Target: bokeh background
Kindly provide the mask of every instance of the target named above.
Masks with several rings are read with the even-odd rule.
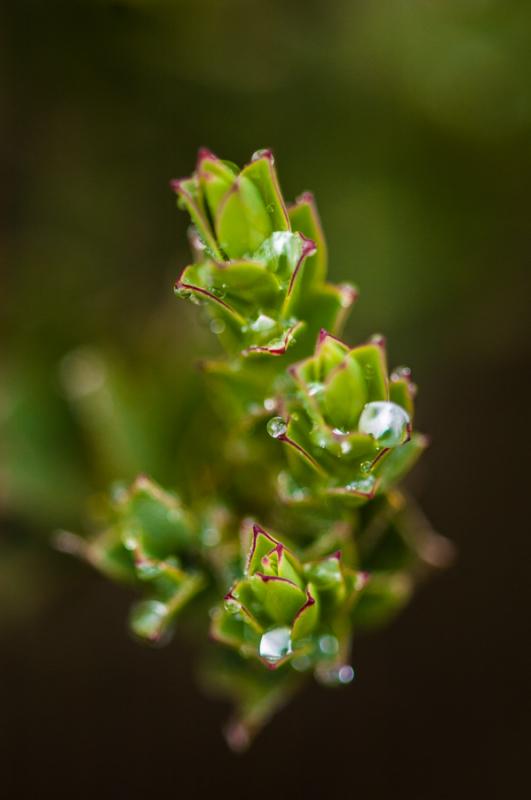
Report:
[[[163,793],[241,797],[500,798],[515,796],[528,758],[529,495],[527,465],[530,390],[531,6],[524,0],[304,0],[200,0],[48,3],[3,2],[0,11],[0,115],[2,126],[0,217],[2,381],[0,396],[0,767],[5,797],[160,797]],[[412,605],[389,629],[355,643],[356,682],[343,692],[310,689],[275,719],[243,758],[229,754],[218,731],[228,709],[198,694],[193,675],[195,653],[177,640],[164,650],[150,651],[129,640],[125,628],[129,595],[49,546],[56,528],[83,529],[93,499],[115,478],[131,478],[139,469],[172,486],[194,465],[182,457],[205,419],[193,359],[216,347],[194,312],[172,297],[171,285],[187,258],[184,215],[177,213],[167,180],[189,172],[200,144],[242,164],[258,147],[273,147],[286,196],[315,191],[331,250],[331,278],[357,282],[363,292],[347,329],[352,343],[380,330],[387,335],[392,363],[408,363],[419,385],[419,426],[432,435],[432,447],[413,477],[413,486],[435,526],[455,542],[460,555],[454,567],[422,588]]]

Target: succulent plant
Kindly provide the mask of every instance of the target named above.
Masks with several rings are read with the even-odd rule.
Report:
[[[59,546],[82,555],[111,578],[133,584],[143,596],[131,611],[130,626],[135,635],[151,643],[165,642],[176,628],[206,643],[198,675],[207,692],[232,697],[237,711],[226,732],[230,746],[241,750],[310,675],[330,686],[352,682],[351,643],[353,631],[382,624],[401,609],[428,568],[447,566],[453,552],[448,541],[434,533],[414,503],[396,487],[426,446],[426,438],[413,429],[415,387],[408,369],[401,367],[388,375],[384,339],[379,336],[353,348],[337,338],[357,293],[353,286],[326,283],[327,250],[314,199],[306,192],[290,207],[283,200],[270,150],[259,150],[242,170],[202,149],[193,176],[171,182],[180,206],[189,212],[193,263],[184,269],[175,286],[178,297],[203,305],[227,356],[203,364],[205,379],[210,383],[217,458],[181,489],[186,502],[142,475],[130,487],[116,486],[100,515],[100,532],[86,539],[62,533]]]

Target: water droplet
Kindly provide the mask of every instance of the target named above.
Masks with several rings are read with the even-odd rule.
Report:
[[[175,295],[182,299],[187,299],[191,298],[192,294],[192,292],[187,288],[179,286],[175,286],[174,291]]]
[[[164,624],[168,609],[165,604],[154,600],[140,601],[132,608],[130,616],[130,624],[132,631],[138,636],[153,641],[159,640]]]
[[[273,155],[270,150],[266,149],[260,149],[255,151],[252,156],[251,161],[254,162],[266,156],[270,159],[272,165],[274,163],[274,159]]]
[[[122,542],[125,548],[130,551],[134,551],[138,547],[139,543],[139,538],[137,532],[127,531],[122,535]]]
[[[359,432],[371,435],[381,447],[394,447],[403,443],[407,435],[407,431],[410,421],[409,417],[406,411],[395,403],[384,401],[374,401],[366,404],[361,413],[358,426]]]
[[[261,638],[259,648],[259,656],[270,663],[276,663],[284,657],[292,652],[291,641],[291,632],[289,627],[279,627],[266,632]]]
[[[364,494],[370,494],[374,489],[376,481],[373,475],[368,476],[351,482],[345,487],[348,491]]]
[[[339,296],[340,304],[343,309],[349,308],[352,304],[357,295],[357,291],[353,285],[349,284],[343,284],[340,288],[340,294]]]
[[[323,654],[328,655],[334,655],[338,652],[339,648],[339,643],[336,637],[329,635],[322,635],[319,640],[319,648]]]
[[[253,331],[258,332],[262,332],[267,331],[275,327],[276,323],[272,318],[264,314],[260,314],[252,323],[250,326]]]
[[[218,335],[222,334],[225,330],[225,323],[221,318],[216,318],[211,320],[210,325],[210,329],[213,334]]]
[[[406,366],[399,366],[393,370],[390,376],[391,381],[395,382],[403,379],[409,380],[411,377],[411,369]]]
[[[323,383],[314,382],[313,383],[309,383],[307,387],[308,395],[310,396],[314,396],[318,394],[323,391],[324,387]]]
[[[320,669],[317,674],[317,676],[322,683],[329,686],[336,686],[339,684],[345,685],[349,683],[354,679],[355,675],[353,668],[349,665],[343,665],[339,667],[335,666],[330,668]]]
[[[344,685],[350,683],[354,679],[355,675],[354,670],[351,665],[344,665],[339,668],[337,675],[339,682]]]
[[[240,612],[241,608],[239,602],[235,598],[231,597],[227,597],[224,601],[224,607],[226,611],[232,614],[236,614]]]
[[[352,446],[350,442],[346,440],[343,440],[340,445],[340,449],[342,454],[344,455],[348,454],[351,450]]]
[[[278,416],[270,419],[267,424],[267,431],[271,437],[275,438],[279,438],[285,434],[287,430],[287,425],[285,421],[282,417]]]
[[[371,471],[372,463],[373,462],[367,461],[362,461],[360,464],[360,470],[363,474],[367,475]]]
[[[276,407],[276,400],[273,398],[266,398],[263,403],[265,411],[273,411]]]
[[[138,577],[142,580],[150,580],[160,575],[162,571],[162,566],[157,562],[147,559],[143,559],[136,562],[136,570]]]

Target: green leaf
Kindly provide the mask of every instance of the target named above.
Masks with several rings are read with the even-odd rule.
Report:
[[[296,647],[299,642],[309,636],[315,629],[319,620],[319,600],[315,587],[309,584],[307,590],[307,597],[306,602],[302,608],[297,612],[292,628],[292,644]]]
[[[367,400],[367,391],[365,378],[362,368],[357,360],[348,356],[327,376],[322,394],[323,415],[330,426],[348,432],[355,428],[358,418]]]
[[[268,150],[263,150],[255,153],[251,162],[242,170],[241,175],[252,181],[259,191],[271,220],[272,231],[286,231],[290,230],[289,218],[279,186],[272,153]]]
[[[200,192],[198,181],[193,178],[173,180],[170,185],[177,195],[180,203],[188,212],[192,221],[195,226],[200,237],[209,252],[214,258],[221,259],[222,255],[220,251],[208,220]]]
[[[257,598],[272,621],[281,625],[291,623],[296,614],[306,601],[306,596],[303,590],[289,580],[283,578],[266,576],[260,573],[256,573],[248,579]]]
[[[387,371],[385,353],[382,346],[378,344],[367,344],[353,349],[350,354],[352,358],[356,360],[363,372],[367,390],[367,402],[382,400],[388,400],[388,388]]]
[[[221,248],[231,259],[238,259],[253,254],[272,231],[271,221],[259,192],[253,182],[241,174],[235,181],[216,210],[215,221],[216,234]]]
[[[212,220],[215,219],[217,212],[225,197],[233,185],[237,177],[237,173],[208,150],[204,149],[199,153],[197,168],[197,173],[201,189],[206,199]]]
[[[288,208],[289,217],[293,231],[298,231],[315,243],[317,249],[315,254],[309,257],[306,272],[308,279],[308,283],[312,285],[321,283],[325,280],[327,271],[327,246],[313,195],[309,191],[298,197],[295,203]]]

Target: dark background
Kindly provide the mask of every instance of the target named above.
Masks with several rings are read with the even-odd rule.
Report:
[[[2,3],[0,14],[1,219],[2,379],[0,402],[3,450],[0,479],[0,787],[7,798],[177,795],[250,797],[499,798],[518,796],[528,782],[529,740],[529,506],[528,471],[530,368],[531,11],[528,3],[509,0],[267,2],[92,2]],[[317,196],[331,251],[331,277],[356,281],[363,292],[347,329],[353,343],[376,331],[386,332],[392,363],[409,363],[419,386],[419,427],[432,435],[432,446],[414,475],[413,486],[434,526],[456,543],[457,564],[422,587],[412,604],[390,628],[355,643],[356,681],[342,692],[311,688],[274,720],[245,757],[232,756],[219,733],[228,708],[203,697],[193,684],[194,651],[178,642],[151,652],[128,639],[125,629],[129,595],[51,548],[50,535],[58,527],[82,528],[93,498],[115,477],[129,478],[142,468],[163,482],[178,484],[197,379],[191,361],[215,346],[188,308],[172,299],[171,284],[187,258],[184,215],[176,213],[167,180],[190,171],[201,143],[241,164],[259,147],[272,146],[286,196],[311,188]],[[111,412],[74,395],[69,377],[87,359],[99,369],[113,400]]]

